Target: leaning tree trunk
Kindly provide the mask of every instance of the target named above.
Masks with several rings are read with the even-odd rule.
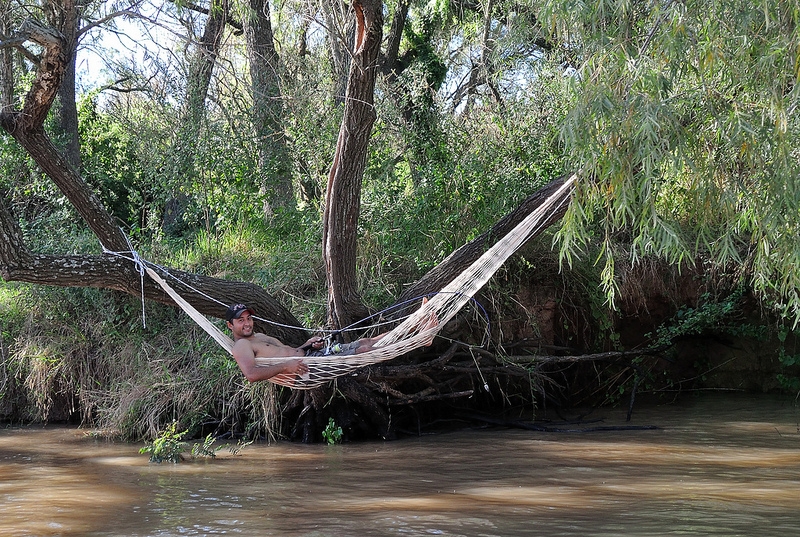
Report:
[[[329,417],[333,417],[337,423],[368,438],[391,439],[397,437],[397,427],[403,425],[397,411],[420,404],[471,398],[481,391],[475,378],[493,377],[511,383],[530,384],[532,376],[529,370],[485,350],[459,343],[452,343],[446,350],[435,346],[428,350],[421,349],[407,356],[360,369],[351,376],[340,378],[335,385],[322,386],[309,392],[296,392],[286,405],[287,416],[297,416],[290,437],[307,442],[318,442]],[[499,221],[490,229],[457,250],[404,292],[395,304],[401,304],[441,289],[466,269],[495,243],[510,232],[525,218],[547,201],[564,184],[565,176],[551,182],[529,196],[513,211]],[[564,216],[568,202],[549,213],[527,240],[533,239]],[[456,331],[458,322],[448,323],[447,331]]]
[[[357,245],[357,226],[360,209],[361,188],[370,134],[376,117],[374,106],[374,91],[377,72],[377,61],[382,35],[382,2],[374,0],[363,0],[352,3],[356,18],[356,38],[346,96],[345,108],[332,167],[328,181],[323,219],[323,255],[326,267],[328,295],[328,322],[331,327],[343,327],[365,317],[367,312],[359,294],[356,273]]]

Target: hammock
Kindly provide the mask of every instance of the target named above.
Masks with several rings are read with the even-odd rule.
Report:
[[[349,374],[362,367],[392,359],[427,344],[446,323],[453,318],[514,252],[546,221],[546,217],[561,206],[569,197],[576,175],[571,175],[561,187],[451,282],[377,342],[369,351],[353,355],[339,356],[335,355],[302,357],[309,370],[305,375],[280,374],[268,379],[273,383],[295,389],[309,389],[317,387],[337,377]],[[228,353],[232,353],[234,341],[186,301],[150,267],[145,266],[147,272],[191,318],[220,344]],[[263,366],[277,364],[296,357],[255,357],[256,365]],[[434,317],[439,320],[433,327],[428,321]]]

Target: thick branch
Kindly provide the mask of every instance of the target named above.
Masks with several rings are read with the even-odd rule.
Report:
[[[19,128],[30,130],[41,127],[55,98],[66,69],[67,54],[65,37],[54,28],[47,27],[32,18],[22,24],[18,33],[13,39],[17,40],[23,38],[34,42],[43,47],[44,51],[39,62],[39,68],[26,98],[22,114],[4,114],[0,119],[4,127],[11,132]]]
[[[22,255],[9,262],[6,258],[0,259],[0,274],[4,280],[65,287],[90,287],[114,290],[173,306],[173,301],[161,288],[146,277],[142,279],[132,262],[114,255],[66,255],[62,256],[29,254],[23,248]],[[223,318],[228,303],[246,302],[255,309],[259,317],[270,319],[270,324],[259,323],[259,329],[289,343],[299,344],[307,339],[308,335],[295,318],[267,293],[261,288],[253,284],[229,281],[170,269],[168,283],[202,313],[214,317]],[[14,241],[6,242],[7,230],[0,227],[0,255],[9,252]]]
[[[465,391],[441,393],[423,393],[406,396],[389,401],[388,404],[394,406],[418,404],[419,403],[469,397],[474,396],[474,390],[463,390]]]

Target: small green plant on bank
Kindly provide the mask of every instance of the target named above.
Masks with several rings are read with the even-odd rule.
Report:
[[[228,446],[227,445],[215,446],[213,445],[216,439],[209,433],[205,438],[202,443],[197,443],[193,445],[191,452],[192,458],[205,457],[216,458],[216,452]]]
[[[180,462],[183,458],[181,454],[186,449],[187,444],[181,440],[186,435],[188,431],[177,432],[177,422],[173,422],[152,442],[140,449],[140,453],[148,453],[150,462],[160,463],[166,461],[176,463]]]
[[[332,445],[340,443],[342,439],[343,432],[341,427],[337,425],[332,417],[330,417],[327,425],[322,434],[324,439],[328,445]]]
[[[189,431],[177,432],[177,422],[172,422],[153,442],[140,449],[140,453],[149,453],[150,462],[160,463],[165,461],[177,463],[184,459],[182,453],[188,449],[188,443],[182,440]],[[227,447],[227,444],[214,447],[215,438],[210,434],[205,437],[201,443],[195,443],[190,450],[191,459],[202,457],[215,458],[218,451]],[[243,443],[237,445],[236,451],[232,448],[231,453],[238,454],[244,447],[253,442]]]
[[[229,446],[229,452],[233,455],[239,455],[244,448],[252,444],[255,440],[243,441],[239,439],[236,445]]]

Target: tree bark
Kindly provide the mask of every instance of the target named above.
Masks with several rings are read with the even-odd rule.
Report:
[[[211,0],[211,5],[203,34],[197,46],[187,81],[187,92],[184,107],[184,120],[183,131],[185,136],[193,136],[187,140],[195,139],[200,129],[202,120],[205,114],[205,103],[213,71],[222,41],[228,9],[228,0]]]
[[[7,46],[0,48],[0,113],[12,109],[14,104],[14,84],[13,61],[13,50]],[[10,0],[0,0],[0,36],[5,36],[10,35],[12,24],[10,9]]]
[[[79,12],[74,0],[63,0],[60,6],[53,14],[54,20],[50,22],[54,27],[58,28],[64,36],[66,44],[67,61],[63,79],[59,87],[55,113],[56,129],[64,157],[69,164],[78,171],[81,166],[80,145],[78,129],[78,119],[75,88],[76,78],[76,50],[78,42],[78,34]]]
[[[332,167],[328,181],[323,219],[323,253],[327,276],[329,325],[335,327],[345,327],[368,315],[358,291],[356,273],[357,245],[357,225],[360,209],[360,196],[369,138],[376,116],[373,104],[377,69],[377,61],[382,35],[382,3],[375,0],[354,1],[353,6],[356,16],[356,41],[347,90],[345,108]]]
[[[265,216],[271,216],[275,208],[290,208],[294,206],[295,198],[292,186],[290,159],[283,127],[284,119],[284,109],[280,86],[281,61],[275,47],[268,0],[250,0],[250,15],[245,18],[244,31],[247,42],[253,100],[252,119],[257,143],[258,159],[258,175],[261,181],[260,188],[267,196],[267,204],[264,208]]]

